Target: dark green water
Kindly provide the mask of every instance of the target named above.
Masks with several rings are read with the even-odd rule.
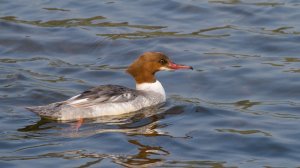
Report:
[[[183,1],[175,0],[157,1],[98,1],[94,0],[78,1],[52,1],[0,0],[0,7],[0,167],[107,167],[280,167],[295,167],[300,166],[300,44],[300,2],[296,0],[209,0],[201,1],[191,0]],[[78,132],[72,129],[75,123],[63,123],[45,120],[26,110],[26,106],[41,105],[66,99],[94,86],[105,84],[118,84],[134,88],[134,81],[123,71],[136,57],[146,51],[158,51],[166,53],[176,62],[193,66],[195,71],[163,72],[156,75],[167,91],[168,102],[162,107],[157,109],[150,109],[124,116],[99,118],[85,122]]]

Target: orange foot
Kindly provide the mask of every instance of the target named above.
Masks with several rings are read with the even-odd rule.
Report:
[[[75,126],[76,131],[78,131],[82,124],[84,123],[84,119],[83,118],[79,118],[77,121],[76,125]]]

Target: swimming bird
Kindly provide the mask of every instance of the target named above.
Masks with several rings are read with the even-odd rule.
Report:
[[[64,101],[58,102],[43,106],[26,107],[27,109],[43,117],[52,119],[65,121],[68,120],[81,120],[87,118],[92,118],[104,116],[125,114],[126,113],[137,111],[147,107],[157,105],[166,101],[166,96],[165,91],[162,85],[155,77],[155,73],[159,71],[166,71],[182,69],[194,69],[190,66],[176,64],[169,59],[166,55],[160,52],[145,52],[140,56],[127,68],[127,72],[133,77],[136,83],[136,89],[133,89],[118,85],[103,85],[90,89],[79,94]]]

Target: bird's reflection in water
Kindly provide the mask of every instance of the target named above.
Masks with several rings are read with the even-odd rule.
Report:
[[[70,130],[72,124],[77,122],[63,122],[53,121],[46,119],[42,119],[34,124],[26,126],[18,130],[18,131],[26,133],[35,133],[44,136],[54,136],[72,138],[91,136],[97,134],[113,132],[125,133],[128,137],[128,143],[136,146],[137,153],[123,155],[119,155],[103,153],[93,153],[83,150],[66,151],[57,153],[47,153],[40,157],[51,155],[51,157],[56,157],[63,158],[67,154],[69,158],[70,153],[75,157],[95,159],[94,161],[88,161],[81,166],[88,166],[101,164],[104,159],[108,159],[117,164],[127,167],[131,167],[140,166],[145,167],[161,165],[164,161],[164,157],[170,154],[168,151],[158,144],[152,145],[142,143],[139,135],[142,135],[144,138],[158,136],[171,136],[161,130],[159,130],[166,125],[159,122],[161,120],[169,116],[179,115],[185,111],[185,106],[176,106],[170,107],[166,110],[167,107],[161,108],[159,106],[149,108],[133,113],[120,116],[108,116],[90,120],[86,120],[82,126],[78,131]]]
[[[157,166],[162,164],[164,160],[164,156],[166,156],[170,154],[169,152],[162,147],[158,145],[151,145],[153,146],[143,144],[137,140],[129,140],[128,142],[137,146],[138,150],[139,150],[137,154],[128,156],[126,157],[119,157],[114,159],[113,161],[116,163],[126,167],[138,166],[149,167]]]

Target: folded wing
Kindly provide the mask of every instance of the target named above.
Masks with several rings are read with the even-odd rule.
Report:
[[[138,94],[138,91],[132,89],[117,85],[103,85],[91,89],[84,92],[67,100],[65,103],[72,106],[77,107],[89,107],[102,103],[112,103],[125,102],[130,101],[136,98]]]

